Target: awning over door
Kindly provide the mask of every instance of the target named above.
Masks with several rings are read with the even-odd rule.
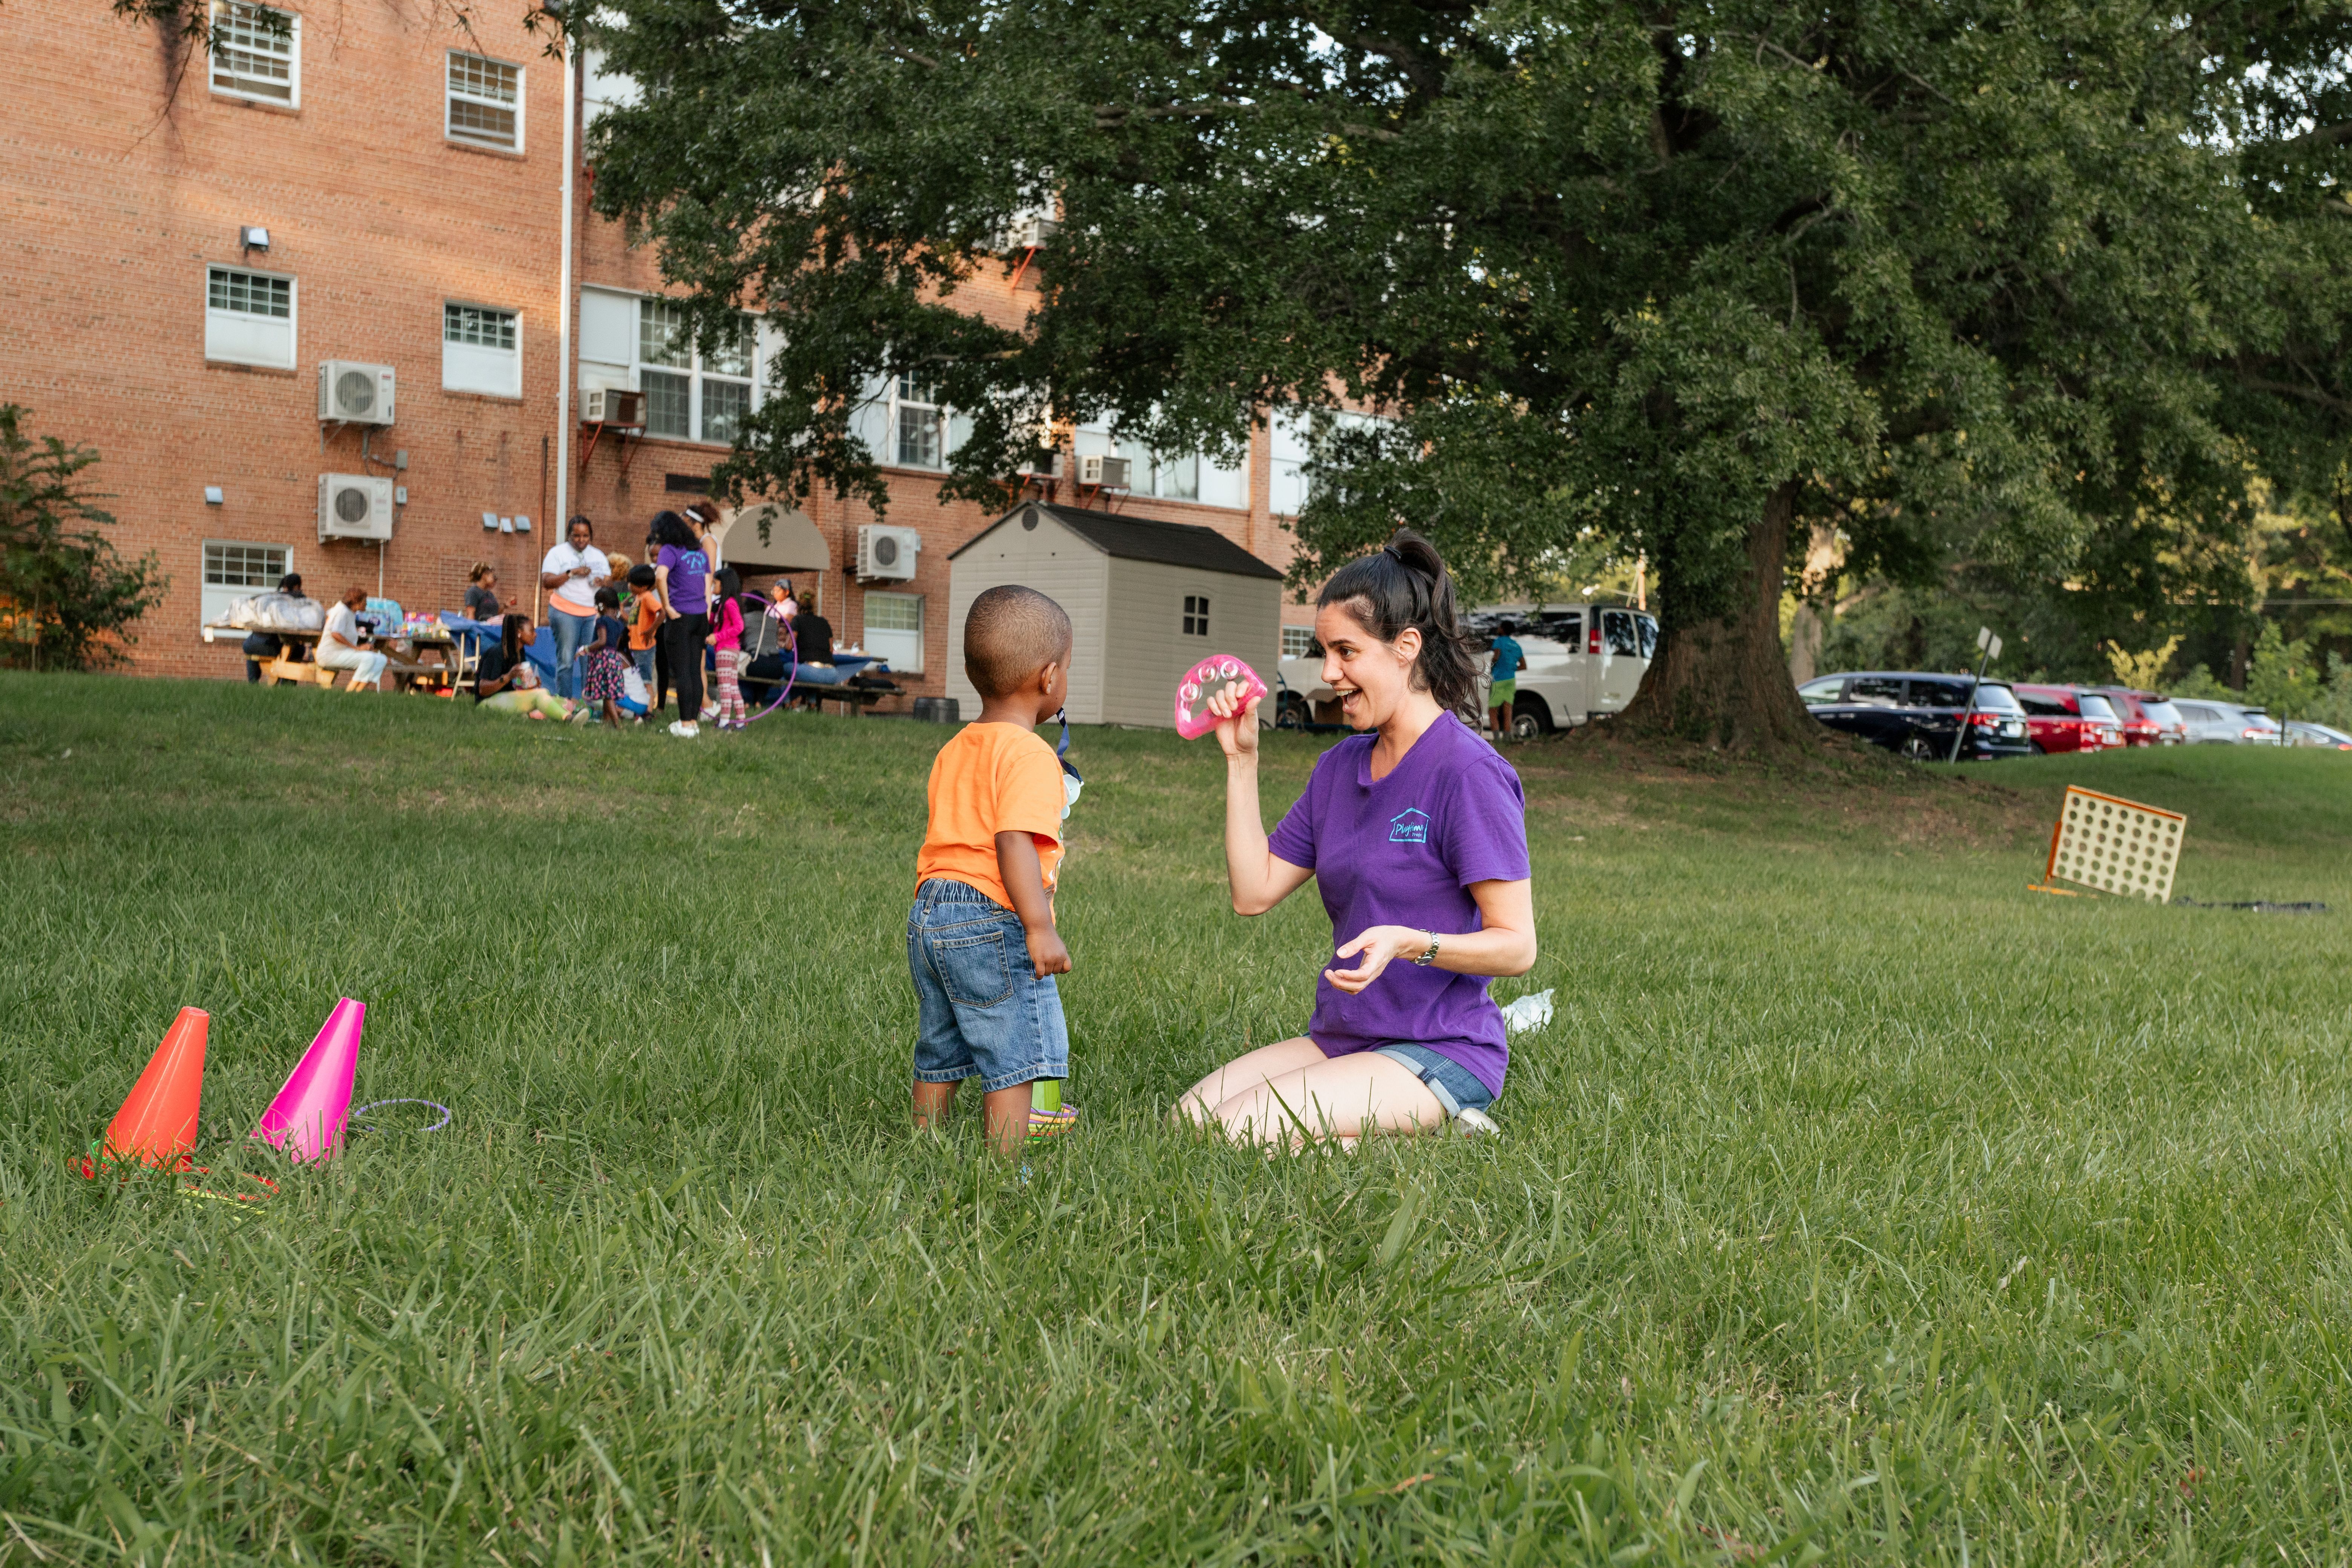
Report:
[[[763,503],[743,509],[720,521],[714,531],[720,563],[740,572],[822,572],[831,565],[831,552],[821,531],[805,514],[780,503]],[[763,542],[760,531],[764,521],[769,534]]]

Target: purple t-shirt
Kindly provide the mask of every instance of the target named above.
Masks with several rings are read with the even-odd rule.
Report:
[[[706,614],[708,604],[706,575],[709,570],[708,554],[699,548],[686,550],[665,545],[658,553],[656,565],[668,569],[668,594],[672,608],[680,616]]]
[[[1355,735],[1319,758],[1307,787],[1269,838],[1276,858],[1314,872],[1334,928],[1333,950],[1374,925],[1397,924],[1446,933],[1477,931],[1484,922],[1466,886],[1481,881],[1529,878],[1522,783],[1494,749],[1450,713],[1433,722],[1388,776],[1375,783],[1369,773],[1375,735]],[[1400,1042],[1424,1045],[1457,1062],[1499,1096],[1508,1059],[1504,1020],[1488,994],[1488,979],[1396,960],[1353,997],[1320,979],[1308,1036],[1331,1058]]]

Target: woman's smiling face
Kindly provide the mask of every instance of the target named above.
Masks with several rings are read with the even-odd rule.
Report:
[[[1336,604],[1319,608],[1315,624],[1316,640],[1326,649],[1321,677],[1339,694],[1344,722],[1356,731],[1374,730],[1390,719],[1411,687],[1412,673],[1422,645],[1419,630],[1407,627],[1393,643],[1381,642],[1356,618],[1347,605]]]

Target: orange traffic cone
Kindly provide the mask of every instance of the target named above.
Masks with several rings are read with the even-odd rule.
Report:
[[[183,1171],[189,1168],[197,1131],[209,1014],[189,1005],[182,1009],[108,1129],[99,1152],[105,1163],[137,1163]],[[98,1164],[86,1158],[80,1163],[83,1175],[95,1178]]]

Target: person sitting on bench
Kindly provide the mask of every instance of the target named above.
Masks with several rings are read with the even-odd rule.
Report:
[[[374,691],[388,662],[385,654],[362,647],[357,614],[369,598],[364,587],[356,585],[349,589],[335,607],[329,612],[318,649],[317,663],[322,669],[350,670],[348,692]]]
[[[305,648],[302,641],[285,639],[268,631],[253,631],[243,639],[242,649],[247,658],[248,683],[259,683],[262,679],[262,661],[280,658],[299,662],[304,658]],[[299,574],[289,573],[279,580],[273,598],[279,597],[307,602]]]

